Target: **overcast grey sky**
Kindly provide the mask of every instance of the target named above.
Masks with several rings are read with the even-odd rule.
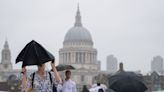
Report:
[[[62,48],[62,44],[66,33],[73,25],[75,20],[75,16],[77,8],[77,4],[79,1],[83,25],[89,30],[92,36],[94,42],[94,46],[98,51],[98,58],[102,63],[102,69],[104,70],[106,66],[106,56],[112,54],[117,57],[119,62],[123,62],[126,70],[134,70],[132,71],[140,70],[144,72],[150,71],[150,63],[153,57],[153,56],[160,55],[164,58],[164,0],[0,0],[0,50],[2,50],[6,38],[8,39],[12,55],[12,63],[14,64],[14,68],[20,68],[21,64],[15,65],[15,59],[18,54],[25,45],[27,43],[33,39],[40,43],[56,56],[56,60],[58,60],[58,54],[59,48]]]

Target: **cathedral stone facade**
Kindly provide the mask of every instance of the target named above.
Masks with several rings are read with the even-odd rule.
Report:
[[[97,75],[100,71],[100,63],[97,59],[97,51],[94,47],[93,49],[93,43],[94,45],[90,32],[84,27],[83,26],[81,21],[81,17],[79,7],[78,7],[75,19],[75,23],[73,27],[69,29],[65,36],[63,44],[63,49],[62,47],[59,51],[59,63],[62,64],[66,64],[74,66],[77,69],[73,70],[72,71],[72,79],[76,82],[78,90],[79,91],[82,89],[83,85],[91,86],[92,85],[94,81],[93,82],[93,77]]]

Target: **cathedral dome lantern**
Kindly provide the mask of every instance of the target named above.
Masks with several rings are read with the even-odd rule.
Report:
[[[84,27],[83,26],[81,21],[81,17],[80,13],[79,6],[78,7],[76,14],[74,27],[70,28],[66,34],[64,40],[63,44],[66,45],[75,44],[73,45],[78,45],[80,42],[80,44],[84,44],[87,45],[92,46],[93,44],[92,38],[90,32]]]

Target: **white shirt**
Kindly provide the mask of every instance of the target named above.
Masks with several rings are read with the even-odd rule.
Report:
[[[98,86],[90,89],[88,90],[91,92],[98,92],[100,88],[101,89],[103,87]]]
[[[77,92],[76,83],[70,79],[69,80],[65,80],[63,84],[62,91],[63,92]]]

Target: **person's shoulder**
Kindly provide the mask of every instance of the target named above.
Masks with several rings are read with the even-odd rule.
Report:
[[[33,80],[31,79],[35,76],[36,72],[28,72],[27,74],[27,78],[30,80]]]
[[[103,87],[98,86],[96,87],[94,88],[98,90],[102,88]]]

